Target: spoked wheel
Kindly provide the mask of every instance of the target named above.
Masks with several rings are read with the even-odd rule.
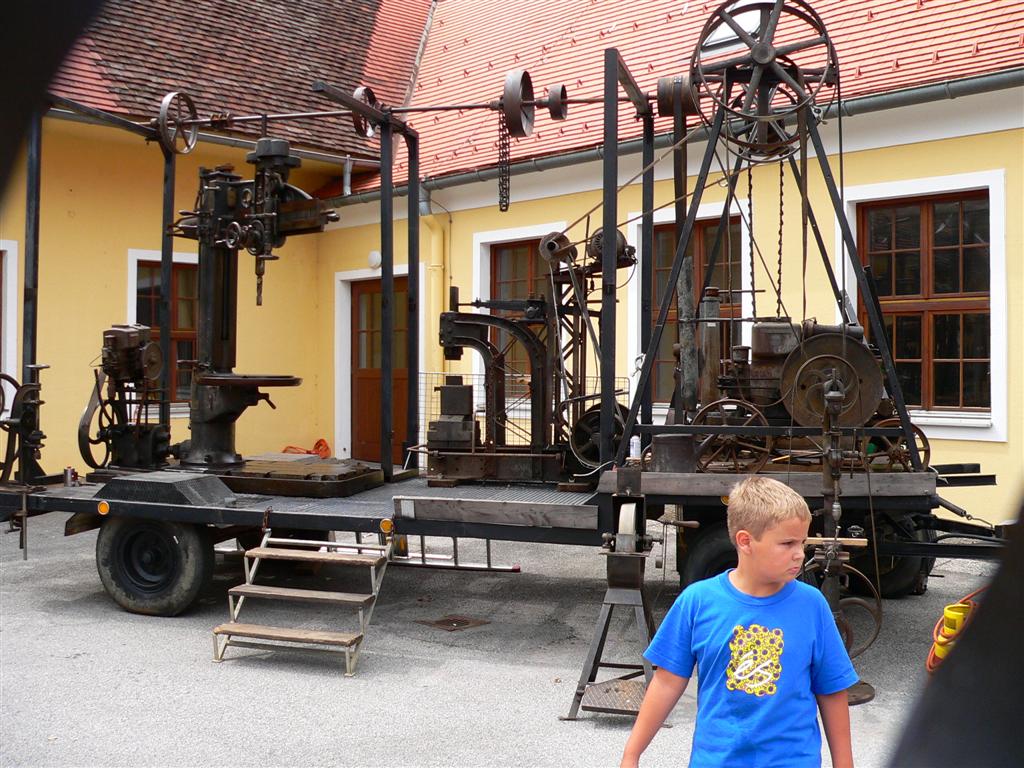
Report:
[[[838,629],[851,659],[855,658],[869,648],[877,638],[881,628],[882,616],[882,607],[880,595],[867,575],[847,563],[841,563],[834,566],[839,569],[840,585],[844,592],[861,592],[868,597],[848,596],[841,597],[839,601],[839,613],[836,619]],[[801,578],[806,582],[820,588],[823,579],[819,563],[810,561],[804,568]]]
[[[903,471],[908,472],[914,469],[910,451],[904,435],[896,437],[875,436],[865,439],[862,451],[871,471],[889,472],[894,471]],[[922,428],[912,424],[911,427],[922,466],[926,467],[930,465],[930,444]],[[897,418],[890,418],[878,422],[872,426],[880,428],[901,427],[901,421]]]
[[[573,454],[582,466],[588,468],[597,468],[600,463],[600,436],[601,420],[600,405],[590,408],[581,415],[570,431],[570,447]],[[612,438],[613,451],[617,451],[622,439],[624,426],[628,411],[620,404],[616,404],[615,419],[615,428]]]
[[[119,605],[130,612],[150,615],[171,616],[179,614],[192,604],[202,589],[211,579],[213,567],[213,546],[205,528],[189,524],[165,521],[127,518],[111,518],[104,523],[97,539],[97,569],[105,589]]]
[[[764,467],[771,455],[772,439],[768,436],[721,433],[702,436],[696,450],[696,463],[698,472],[746,474],[755,473]],[[745,401],[726,398],[711,403],[700,409],[694,417],[693,424],[698,426],[763,427],[769,426],[767,420],[755,406]]]

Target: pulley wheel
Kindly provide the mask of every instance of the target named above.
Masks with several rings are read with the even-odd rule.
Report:
[[[583,467],[594,468],[600,466],[601,414],[601,405],[595,405],[584,412],[570,430],[569,438],[570,448],[573,454]],[[622,439],[624,426],[628,412],[622,405],[617,403],[615,411],[615,424],[612,439],[612,448],[613,452],[617,451]]]
[[[352,115],[353,125],[357,133],[364,138],[372,138],[376,132],[376,126],[364,116],[353,110]],[[379,107],[379,104],[372,89],[368,86],[359,86],[353,92],[353,97],[364,104],[375,109]]]
[[[548,91],[547,106],[552,120],[565,120],[567,116],[568,104],[567,90],[564,85],[558,84],[549,87]]]
[[[882,373],[873,355],[861,341],[834,332],[812,336],[791,352],[783,365],[780,387],[784,406],[796,422],[802,426],[822,426],[825,410],[825,387],[832,380],[842,388],[845,398],[834,424],[843,427],[856,427],[865,425],[876,413],[884,392]]]
[[[510,71],[505,80],[501,105],[505,114],[509,135],[519,138],[528,137],[532,133],[535,115],[534,92],[531,78],[527,70],[521,69]]]
[[[198,133],[198,124],[187,124],[186,121],[194,120],[198,117],[195,105],[190,96],[183,92],[170,92],[162,100],[157,121],[158,136],[161,146],[169,152],[177,154],[186,154],[192,151],[197,143]]]
[[[897,437],[874,436],[864,439],[862,453],[871,471],[913,471],[914,469],[909,449],[904,434]],[[921,428],[912,424],[911,428],[914,435],[918,454],[924,467],[930,466],[930,442]],[[870,426],[880,428],[901,427],[902,423],[899,418],[891,418],[882,420]]]
[[[692,84],[691,75],[687,73],[673,77],[663,77],[658,80],[656,98],[658,115],[662,117],[672,117],[675,113],[675,104],[678,99],[682,104],[682,115],[687,116],[700,114],[699,103],[699,96]]]
[[[746,474],[755,473],[764,467],[771,455],[772,441],[771,436],[723,433],[697,436],[698,441],[695,450],[697,472]],[[764,415],[752,404],[742,400],[726,398],[709,403],[695,414],[692,424],[698,426],[749,427],[768,427],[768,422]]]
[[[539,247],[540,256],[547,262],[562,263],[570,263],[575,260],[578,254],[577,248],[573,245],[564,233],[552,232],[542,238]]]
[[[143,377],[150,383],[154,383],[158,381],[161,375],[163,367],[160,345],[156,342],[149,342],[144,347],[142,353]]]

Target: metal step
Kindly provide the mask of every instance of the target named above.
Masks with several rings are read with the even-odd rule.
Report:
[[[636,715],[639,711],[644,695],[646,686],[644,680],[640,679],[615,679],[607,681],[589,684],[584,693],[581,704],[581,708],[586,711],[614,714]]]
[[[224,635],[285,642],[291,642],[344,647],[349,648],[357,645],[363,638],[362,633],[348,633],[319,630],[313,630],[238,623],[231,622],[219,625],[213,631],[214,635]]]
[[[228,594],[239,597],[274,599],[314,603],[342,604],[360,608],[364,608],[373,602],[375,595],[280,587],[251,584],[241,584],[230,589]]]
[[[246,557],[250,559],[285,560],[303,562],[310,562],[339,565],[368,566],[377,567],[386,562],[386,557],[382,555],[354,554],[330,551],[325,552],[295,549],[263,547],[258,547],[245,552]]]

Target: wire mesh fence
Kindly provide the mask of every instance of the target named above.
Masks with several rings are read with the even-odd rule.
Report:
[[[439,419],[441,412],[439,387],[449,378],[455,376],[461,378],[461,384],[473,386],[474,413],[481,427],[481,434],[485,433],[485,374],[457,374],[434,372],[421,372],[420,377],[419,391],[420,421],[420,444],[425,443],[429,423]],[[507,374],[505,384],[506,397],[504,407],[506,443],[513,446],[531,444],[531,402],[527,376],[519,374]],[[600,404],[600,377],[586,377],[583,393],[585,408]],[[615,380],[617,402],[628,408],[630,401],[630,378],[618,376]]]

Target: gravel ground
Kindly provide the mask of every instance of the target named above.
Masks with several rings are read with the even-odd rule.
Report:
[[[522,573],[461,573],[392,567],[387,573],[355,678],[343,677],[341,660],[320,655],[228,649],[224,663],[212,663],[211,628],[226,619],[226,590],[243,579],[236,558],[220,558],[213,584],[189,613],[171,619],[136,616],[120,610],[104,593],[94,566],[95,532],[63,538],[63,515],[53,514],[30,521],[30,559],[22,561],[15,536],[0,537],[0,766],[344,765],[349,766],[616,766],[631,724],[627,718],[586,713],[576,723],[558,720],[569,708],[604,594],[603,559],[591,548],[495,543],[495,562],[522,564]],[[926,595],[885,602],[885,621],[878,641],[856,661],[860,675],[878,689],[875,701],[852,710],[856,763],[861,768],[884,766],[912,704],[927,681],[923,666],[932,626],[944,607],[988,580],[990,565],[939,559]],[[696,704],[689,691],[645,755],[644,765],[686,765]],[[351,630],[352,619],[324,609],[292,604],[283,608],[248,605],[241,619],[259,623]],[[605,659],[635,659],[635,630],[624,617],[614,622]],[[648,577],[658,619],[676,595],[671,561],[666,580],[650,559]],[[450,633],[420,624],[454,613],[490,623]],[[320,572],[322,589],[361,589],[350,573]],[[280,584],[317,586],[306,576],[279,571],[268,575]],[[462,542],[462,559],[483,558],[479,542]]]

